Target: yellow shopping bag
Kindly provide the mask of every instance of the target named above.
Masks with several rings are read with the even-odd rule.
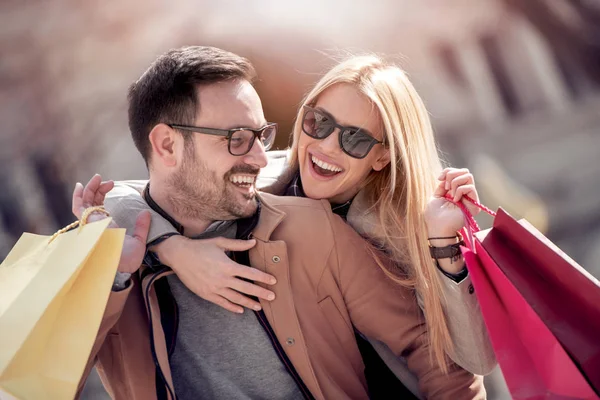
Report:
[[[0,266],[0,398],[35,399],[73,399],[90,353],[106,306],[120,257],[125,233],[125,229],[107,229],[111,219],[107,218],[59,235],[52,241],[50,237],[25,233],[20,239]]]

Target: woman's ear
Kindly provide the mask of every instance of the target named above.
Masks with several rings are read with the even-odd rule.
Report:
[[[372,166],[372,169],[376,171],[380,171],[390,163],[390,154],[388,149],[384,148],[378,158],[376,158]]]
[[[175,151],[175,146],[177,139],[177,133],[172,128],[165,124],[160,123],[155,126],[154,127],[149,134],[149,139],[152,151],[151,158],[155,163],[160,163],[165,166],[172,167],[177,165],[177,155]]]

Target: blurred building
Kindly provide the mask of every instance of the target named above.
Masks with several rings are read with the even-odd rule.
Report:
[[[175,5],[160,1],[46,1],[3,2],[0,15],[0,156],[3,166],[0,175],[0,260],[24,230],[49,233],[71,221],[70,194],[75,182],[88,180],[95,171],[110,179],[140,178],[146,176],[145,168],[129,137],[126,118],[126,90],[159,53],[188,43],[219,46],[250,58],[257,67],[260,79],[257,85],[268,119],[281,123],[282,130],[276,144],[283,149],[301,98],[324,71],[347,53],[380,52],[405,67],[428,105],[442,150],[450,163],[473,169],[484,201],[491,207],[501,205],[516,216],[525,216],[577,261],[600,277],[600,134],[600,39],[600,8],[598,0],[527,0],[391,0],[346,2],[342,0],[290,2],[277,0],[233,1],[184,0]]]

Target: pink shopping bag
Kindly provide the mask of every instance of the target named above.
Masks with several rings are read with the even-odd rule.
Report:
[[[462,250],[497,359],[513,398],[521,400],[548,399],[600,399],[558,339],[499,267],[482,244],[492,229],[485,231],[479,231],[479,227],[463,205],[459,204],[465,213],[468,224],[467,232],[468,243]]]

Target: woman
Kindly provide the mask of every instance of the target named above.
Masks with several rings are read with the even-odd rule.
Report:
[[[270,165],[261,173],[263,190],[282,195],[292,195],[329,200],[335,212],[395,261],[396,268],[385,272],[400,284],[414,287],[431,334],[432,355],[443,366],[446,353],[459,365],[475,374],[488,374],[496,364],[462,258],[456,252],[464,223],[461,211],[443,198],[449,193],[458,202],[466,195],[478,199],[472,176],[468,171],[449,168],[442,170],[428,114],[420,97],[402,70],[373,56],[363,56],[348,59],[331,69],[304,99],[294,126],[292,148],[287,152],[274,152]],[[256,307],[257,303],[234,292],[236,297],[219,296],[220,288],[210,280],[218,276],[226,286],[236,289],[237,276],[271,284],[270,276],[245,276],[241,273],[231,273],[225,281],[224,270],[214,266],[225,266],[223,249],[244,250],[252,244],[217,241],[192,241],[181,236],[167,236],[178,232],[157,214],[153,214],[150,242],[161,261],[171,266],[184,282],[202,281],[206,283],[200,291],[190,288],[202,297],[235,311],[234,303]],[[121,185],[119,190],[107,198],[108,209],[118,202],[120,210],[146,208],[137,192]],[[252,291],[238,291],[268,299],[270,292],[258,287]]]

